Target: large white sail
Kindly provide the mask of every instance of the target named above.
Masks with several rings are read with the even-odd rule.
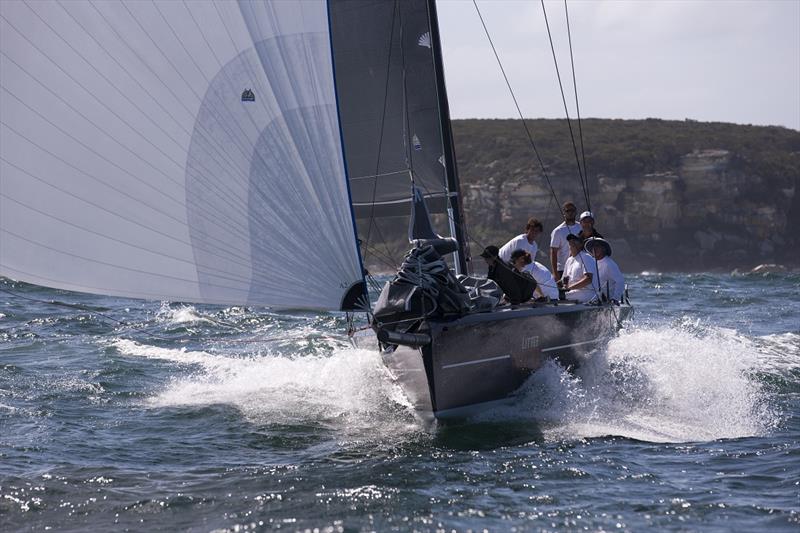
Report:
[[[338,310],[348,290],[362,281],[344,167],[334,85],[327,5],[324,0],[273,1],[29,2],[2,0],[0,10],[0,275],[52,287],[122,296],[202,302]]]

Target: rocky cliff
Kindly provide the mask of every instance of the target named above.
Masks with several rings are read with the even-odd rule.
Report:
[[[697,270],[749,268],[761,263],[781,263],[800,268],[800,190],[800,132],[783,128],[656,120],[632,121],[591,119],[583,123],[589,195],[599,230],[612,241],[617,259],[626,269]],[[520,231],[529,215],[544,220],[547,234],[560,220],[553,196],[518,120],[461,120],[453,123],[466,217],[474,240],[472,246],[500,242]],[[554,120],[533,120],[534,137],[559,201],[572,200],[582,209],[586,208],[566,122]],[[542,237],[539,247],[546,248],[550,237]]]

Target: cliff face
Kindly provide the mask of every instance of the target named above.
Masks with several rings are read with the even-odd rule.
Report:
[[[800,133],[780,128],[766,132],[771,136],[780,135],[778,143],[752,137],[774,128],[713,124],[714,130],[725,130],[727,135],[704,135],[703,124],[656,121],[660,131],[651,138],[640,132],[630,140],[621,135],[614,139],[614,129],[633,124],[647,131],[649,121],[594,121],[595,126],[611,124],[610,138],[595,139],[601,148],[589,151],[591,138],[587,138],[587,158],[590,198],[598,230],[611,240],[616,258],[625,269],[690,270],[749,268],[761,263],[777,262],[800,268],[800,234],[793,229],[800,223],[800,198],[797,187],[800,176]],[[544,221],[546,234],[561,221],[553,197],[535,160],[530,160],[530,147],[497,134],[502,124],[512,128],[514,121],[455,121],[454,126],[466,217],[475,240],[482,244],[502,243],[503,239],[519,233],[529,215]],[[559,147],[546,136],[541,141],[544,161],[549,150],[555,163],[546,169],[560,202],[572,199],[581,211],[585,206],[573,159],[569,161],[571,147]],[[685,134],[676,142],[664,138],[665,125]],[[548,248],[549,236],[541,238],[540,248]],[[487,154],[476,154],[477,146],[487,147]],[[697,134],[697,140],[682,131],[687,128]],[[537,124],[560,121],[532,121]]]

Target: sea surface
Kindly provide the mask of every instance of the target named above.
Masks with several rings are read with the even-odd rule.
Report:
[[[573,375],[551,363],[532,376],[511,404],[455,424],[428,424],[415,413],[373,350],[353,348],[348,341],[344,315],[147,302],[58,291],[0,279],[0,531],[367,531],[800,531],[800,274],[730,275],[642,273],[628,278],[637,315],[622,332]]]

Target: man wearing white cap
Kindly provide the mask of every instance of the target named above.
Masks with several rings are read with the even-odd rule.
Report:
[[[624,290],[624,278],[616,262],[610,257],[612,250],[610,244],[602,238],[589,238],[585,244],[585,248],[594,258],[597,262],[597,269],[598,281],[601,293],[605,296],[605,299],[621,303]]]
[[[585,211],[581,213],[579,220],[581,228],[581,230],[578,235],[582,240],[584,242],[591,237],[600,238],[604,237],[594,228],[594,217],[591,211]]]
[[[580,231],[581,227],[576,220],[577,209],[574,203],[570,202],[565,202],[562,207],[562,212],[564,221],[552,231],[551,235],[550,254],[550,263],[552,274],[556,281],[560,281],[563,273],[565,263],[570,254],[570,250],[567,240],[567,236],[571,234],[576,236]]]

